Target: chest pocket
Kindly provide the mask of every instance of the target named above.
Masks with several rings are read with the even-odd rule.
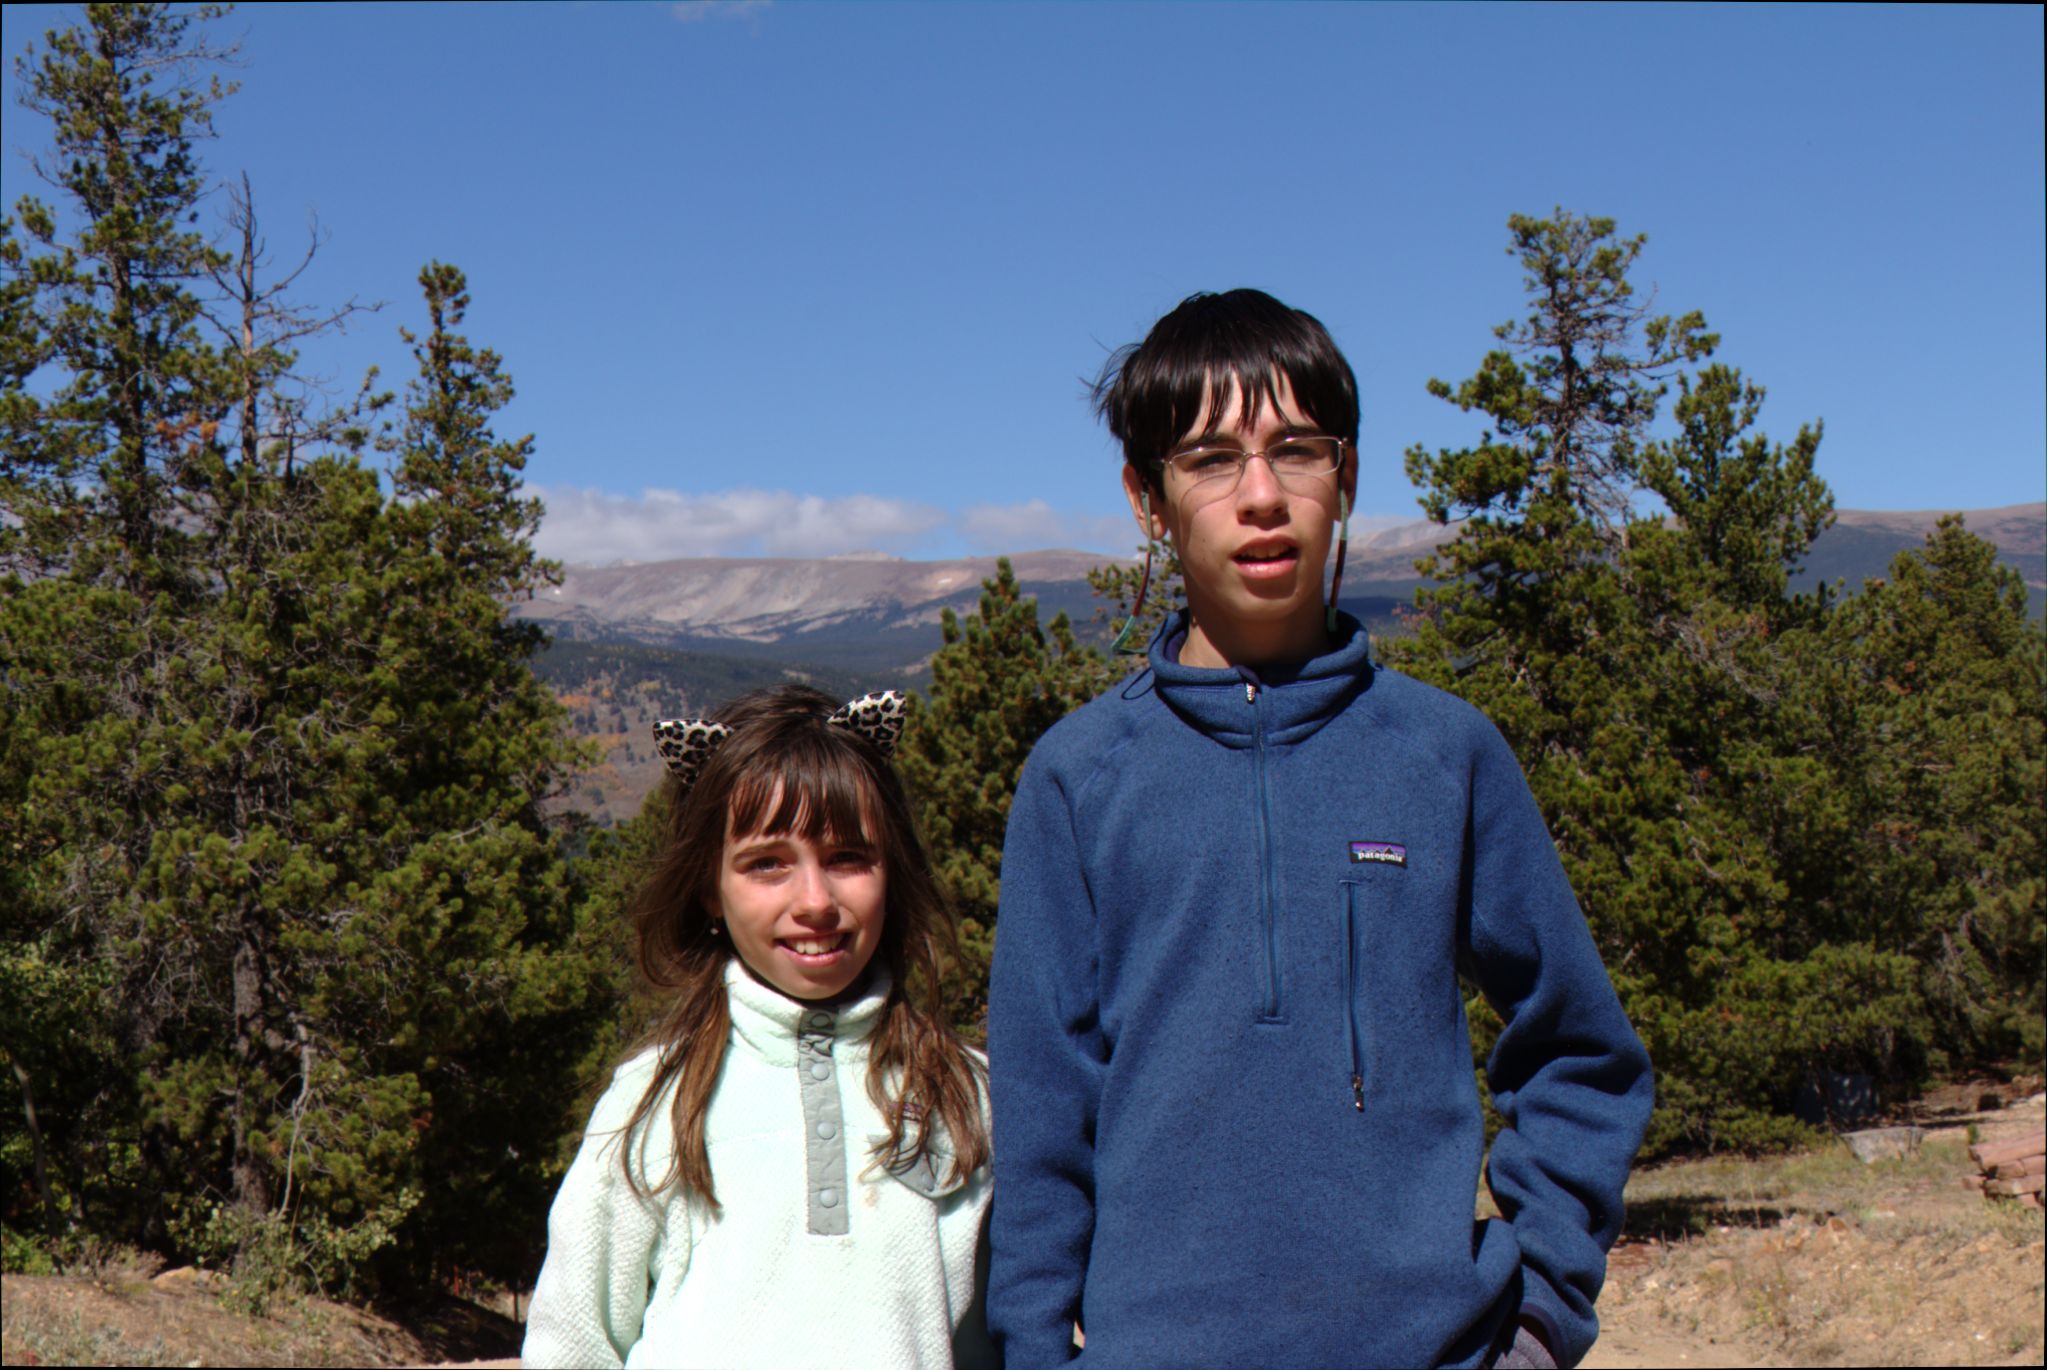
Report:
[[[1413,879],[1413,871],[1390,865],[1354,866],[1351,875],[1337,883],[1337,928],[1343,989],[1343,1032],[1353,1104],[1362,1111],[1368,1096],[1378,1106],[1427,1111],[1441,1104],[1442,1081],[1456,1082],[1459,1094],[1471,1079],[1469,1041],[1458,979],[1454,926],[1446,911],[1431,903],[1429,886]]]

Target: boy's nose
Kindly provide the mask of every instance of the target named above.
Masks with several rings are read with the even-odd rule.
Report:
[[[1236,502],[1240,508],[1253,510],[1273,508],[1283,504],[1286,498],[1284,489],[1268,459],[1262,453],[1248,456],[1235,491]]]

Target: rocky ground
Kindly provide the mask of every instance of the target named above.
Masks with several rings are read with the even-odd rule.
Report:
[[[1613,1253],[1607,1286],[1598,1303],[1604,1335],[1584,1364],[1608,1370],[1669,1366],[2036,1365],[2042,1362],[2046,1248],[2041,1212],[1987,1199],[1963,1182],[1974,1170],[1966,1145],[2039,1129],[2047,1112],[2038,1093],[1978,1110],[1972,1089],[1929,1100],[1919,1121],[1928,1131],[1917,1156],[1865,1165],[1840,1146],[1786,1158],[1694,1161],[1644,1169],[1629,1186],[1629,1232]]]

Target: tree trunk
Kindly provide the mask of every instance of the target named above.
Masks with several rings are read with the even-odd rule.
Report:
[[[251,1119],[260,1104],[255,1097],[260,1069],[258,1049],[263,1037],[263,995],[258,951],[246,921],[233,963],[235,1081],[233,1099],[233,1146],[232,1181],[235,1206],[248,1216],[261,1216],[269,1211],[270,1197],[267,1170],[252,1150],[250,1141]]]
[[[54,1237],[58,1234],[58,1215],[48,1181],[46,1149],[35,1106],[31,1079],[20,1061],[9,1053],[9,1060],[21,1090],[27,1125],[30,1134],[36,1186],[43,1209],[46,1235]]]

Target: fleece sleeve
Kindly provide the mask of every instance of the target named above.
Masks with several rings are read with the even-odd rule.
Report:
[[[1599,1329],[1593,1305],[1604,1279],[1605,1255],[1621,1228],[1623,1186],[1647,1125],[1653,1090],[1649,1059],[1621,1008],[1526,780],[1503,738],[1486,726],[1474,765],[1470,843],[1468,955],[1481,987],[1506,1024],[1488,1062],[1488,1082],[1504,1126],[1489,1152],[1488,1181],[1503,1214],[1513,1225],[1523,1258],[1523,1315],[1540,1324],[1559,1364],[1573,1365],[1590,1349]]]
[[[1056,780],[1035,756],[1024,772],[1013,800],[1006,839],[990,994],[990,1075],[997,1177],[992,1207],[988,1324],[1009,1370],[1026,1370],[1070,1360],[1094,1227],[1094,1136],[1107,1047],[1100,1028],[1094,914],[1079,858],[1069,802]]]
[[[596,1106],[577,1156],[561,1185],[549,1217],[547,1254],[530,1304],[521,1358],[526,1367],[619,1367],[640,1338],[661,1222],[657,1203],[634,1191],[621,1172],[618,1151],[625,1135],[623,1127],[647,1079],[627,1066]]]

